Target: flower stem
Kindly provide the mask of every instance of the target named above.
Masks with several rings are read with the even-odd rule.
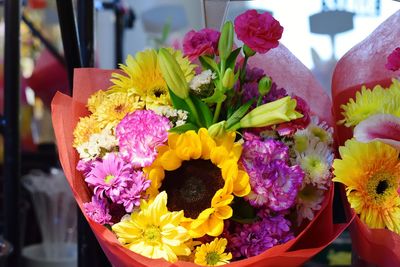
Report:
[[[218,120],[220,113],[222,105],[222,102],[218,102],[216,107],[213,119],[213,123],[216,123]]]

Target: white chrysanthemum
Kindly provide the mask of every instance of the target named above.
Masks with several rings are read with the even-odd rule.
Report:
[[[172,127],[180,126],[186,123],[186,122],[188,118],[188,112],[184,110],[179,110],[172,108],[169,106],[159,106],[153,110],[156,113],[169,119],[172,125]]]
[[[321,189],[326,189],[330,182],[331,176],[331,167],[333,162],[334,156],[332,149],[324,143],[312,139],[311,143],[309,145],[305,151],[301,153],[296,152],[296,161],[301,167],[304,171],[306,175],[304,180],[305,184],[311,184]]]
[[[89,141],[84,143],[77,147],[77,150],[79,154],[81,159],[93,159],[99,157],[106,152],[111,151],[118,146],[118,141],[114,135],[112,135],[111,130],[106,128],[99,133],[93,134],[90,136]]]
[[[321,204],[324,199],[324,195],[326,191],[309,185],[306,185],[300,190],[297,199],[296,203],[297,219],[297,224],[300,225],[305,218],[311,221],[314,217],[316,212],[321,209]]]
[[[190,81],[189,86],[193,91],[200,93],[204,85],[208,85],[211,84],[212,80],[216,78],[216,74],[214,73],[210,70],[206,70],[201,73],[197,75]]]

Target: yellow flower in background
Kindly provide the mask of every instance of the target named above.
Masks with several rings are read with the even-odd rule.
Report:
[[[96,119],[99,123],[102,128],[106,127],[111,128],[115,126],[129,113],[139,109],[143,109],[144,104],[140,101],[139,97],[133,95],[129,95],[128,93],[119,92],[108,96],[104,97],[99,106],[95,107],[96,112],[93,114]]]
[[[342,183],[346,186],[347,197],[352,207],[356,213],[360,215],[360,219],[372,228],[385,228],[400,234],[400,197],[398,191],[400,184],[400,169],[399,152],[390,146],[380,142],[361,143],[352,139],[347,141],[344,147],[339,148],[340,155],[342,159],[336,159],[333,164],[335,178],[332,180]]]
[[[390,87],[386,89],[379,85],[375,86],[372,90],[368,89],[364,86],[361,88],[361,92],[357,92],[355,99],[356,100],[352,99],[345,105],[340,106],[343,110],[342,114],[344,118],[343,120],[339,121],[339,123],[343,124],[347,127],[355,126],[362,121],[373,115],[378,114],[389,114],[397,116],[400,116],[400,109],[398,108],[400,104],[400,82],[394,79]]]
[[[89,116],[87,117],[81,117],[74,130],[73,134],[74,138],[74,142],[73,145],[75,148],[83,144],[84,143],[88,142],[91,135],[96,133],[100,133],[101,131],[100,125],[94,116]]]
[[[167,194],[162,192],[150,203],[143,201],[139,212],[133,212],[129,219],[124,220],[112,226],[112,230],[116,233],[119,241],[128,249],[144,256],[154,259],[158,259],[163,258],[170,262],[176,262],[179,255],[186,256],[191,255],[191,251],[186,242],[190,240],[190,236],[185,228],[180,225],[183,218],[183,211],[175,212],[169,212],[167,208]]]
[[[215,238],[212,242],[196,247],[195,259],[195,263],[200,265],[207,266],[218,266],[226,264],[232,259],[232,253],[224,253],[227,245],[227,239],[223,238]]]
[[[114,84],[106,94],[111,94],[117,92],[126,92],[140,97],[148,109],[154,109],[154,107],[160,106],[171,105],[168,89],[165,81],[162,76],[157,57],[157,52],[152,49],[139,52],[133,57],[129,55],[126,61],[126,65],[120,63],[120,67],[123,73],[113,73],[111,81]],[[189,82],[194,76],[194,67],[187,58],[182,55],[181,51],[177,51],[170,48],[167,50],[174,56],[181,68],[185,76],[186,81]]]
[[[160,191],[166,191],[168,195],[168,210],[178,211],[183,210],[186,219],[183,225],[188,229],[192,237],[200,237],[206,235],[217,236],[222,233],[224,224],[223,220],[230,218],[232,214],[232,209],[229,205],[233,199],[233,195],[244,196],[250,192],[249,176],[245,171],[239,168],[238,163],[242,149],[241,145],[235,142],[235,133],[231,132],[215,141],[203,127],[198,132],[190,131],[180,134],[170,133],[168,139],[168,144],[158,148],[158,156],[151,166],[144,169],[152,183],[148,191],[153,198]]]
[[[103,100],[105,99],[106,95],[105,91],[101,90],[100,90],[92,94],[88,100],[87,106],[89,111],[93,113],[95,113],[98,107],[101,106]]]

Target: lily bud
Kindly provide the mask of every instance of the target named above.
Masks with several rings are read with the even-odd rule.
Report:
[[[177,96],[183,99],[187,98],[189,94],[189,87],[182,70],[174,57],[170,54],[168,50],[164,48],[160,48],[158,55],[158,61],[162,75],[171,91]]]
[[[267,95],[269,92],[271,88],[272,82],[271,78],[267,76],[265,76],[259,81],[258,86],[258,90],[260,95],[263,96]]]
[[[224,136],[225,132],[226,134],[225,127],[226,121],[221,121],[212,125],[208,128],[208,132],[210,136],[211,137],[215,140],[219,138],[218,137]]]
[[[225,73],[222,80],[222,84],[225,88],[230,89],[234,86],[235,82],[235,76],[233,70],[230,68],[228,68],[225,72]]]
[[[303,115],[295,110],[297,103],[297,101],[288,96],[278,100],[262,105],[254,109],[243,117],[240,121],[239,128],[263,127],[289,121],[303,117]]]
[[[226,60],[230,54],[232,50],[233,44],[234,30],[233,25],[231,21],[227,21],[224,25],[221,33],[218,45],[219,56],[222,60]]]

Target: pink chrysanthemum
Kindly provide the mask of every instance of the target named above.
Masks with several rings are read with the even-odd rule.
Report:
[[[299,165],[290,166],[288,163],[289,158],[288,153],[288,148],[284,143],[270,139],[268,140],[262,140],[252,139],[245,142],[243,146],[243,151],[241,159],[243,165],[250,177],[250,183],[252,190],[250,194],[245,198],[255,207],[261,207],[263,206],[275,211],[280,211],[288,209],[293,205],[300,187],[304,178],[304,173]]]
[[[151,181],[146,179],[142,172],[138,171],[134,171],[131,176],[127,183],[127,187],[122,191],[119,197],[115,202],[123,205],[127,213],[131,213],[135,207],[140,206],[140,200],[143,199],[145,191],[150,185]]]
[[[94,193],[99,198],[109,197],[112,201],[116,200],[127,185],[127,180],[129,179],[131,172],[132,167],[114,153],[109,153],[104,157],[102,161],[96,161],[93,163],[93,167],[86,177],[85,181],[91,186],[93,187]]]
[[[78,161],[76,169],[81,172],[82,172],[84,176],[87,176],[90,171],[92,170],[93,166],[93,160],[82,160],[82,159]]]
[[[120,153],[124,159],[132,164],[136,168],[145,167],[151,165],[157,154],[156,147],[164,143],[168,137],[168,131],[171,127],[168,119],[155,113],[150,110],[138,110],[130,114],[126,115],[116,127],[116,135],[119,142]]]
[[[95,196],[93,196],[91,202],[85,203],[83,205],[84,210],[87,215],[88,216],[94,221],[100,224],[111,224],[111,221],[112,217],[109,213],[109,209],[107,205],[107,203],[105,199],[101,199]]]

